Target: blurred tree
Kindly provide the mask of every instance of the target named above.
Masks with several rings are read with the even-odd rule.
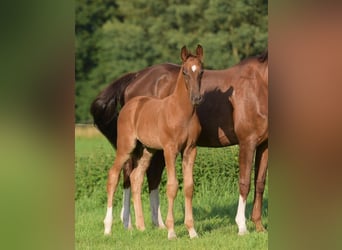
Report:
[[[114,0],[76,0],[75,5],[75,40],[76,45],[75,58],[75,76],[76,80],[75,89],[75,118],[76,122],[87,122],[91,121],[89,110],[89,106],[94,95],[99,90],[98,86],[94,86],[90,80],[91,72],[98,67],[97,55],[98,51],[96,45],[99,40],[99,32],[106,21],[110,19],[116,18],[120,20],[123,18],[118,11],[118,6]]]
[[[93,68],[97,66],[97,62],[95,56],[97,52],[95,48],[98,39],[97,35],[98,31],[107,20],[114,18],[123,19],[118,13],[118,6],[115,1],[111,0],[76,0],[75,7],[75,14],[76,18],[75,23],[76,45],[76,80],[87,79],[89,73]]]
[[[231,66],[246,57],[260,53],[267,48],[268,26],[267,0],[168,0],[162,1],[128,0],[76,0],[76,122],[90,122],[89,106],[91,102],[103,87],[123,74],[141,69],[154,64],[166,62],[180,63],[179,54],[180,48],[186,44],[190,49],[194,49],[198,43],[204,47],[205,57],[205,67],[209,69],[222,69]]]

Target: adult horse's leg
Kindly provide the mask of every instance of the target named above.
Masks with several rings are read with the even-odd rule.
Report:
[[[132,171],[133,167],[133,159],[131,158],[124,164],[123,171],[123,189],[124,187],[123,194],[123,206],[121,212],[121,220],[123,223],[125,228],[131,229],[132,227],[131,222],[130,207],[131,191],[130,186],[131,186],[129,177]]]
[[[123,173],[123,188],[124,186],[123,195],[123,204],[121,212],[121,220],[123,223],[125,228],[131,229],[132,228],[131,221],[130,208],[131,194],[131,190],[130,175],[133,169],[137,166],[137,162],[139,158],[141,158],[143,152],[143,148],[141,144],[142,143],[137,143],[137,144],[129,160],[124,164]]]
[[[255,178],[254,183],[255,187],[254,196],[254,204],[252,214],[252,220],[254,223],[258,232],[266,231],[262,224],[261,216],[262,214],[262,207],[264,188],[265,187],[266,173],[268,165],[268,141],[267,141],[262,144],[258,146],[256,150],[255,163]]]
[[[151,161],[150,166],[147,170],[147,178],[150,195],[150,201],[151,215],[152,221],[154,225],[160,228],[165,228],[165,226],[161,215],[160,208],[159,189],[159,185],[161,181],[162,174],[165,166],[163,151],[157,151],[154,156],[153,156]]]
[[[247,141],[240,142],[239,147],[240,145],[239,158],[239,171],[240,169],[239,178],[239,191],[240,193],[237,214],[235,220],[238,226],[239,231],[238,234],[241,235],[248,233],[246,225],[245,211],[247,199],[250,189],[250,182],[251,172],[253,157],[255,149],[255,143],[249,140],[245,140]]]
[[[116,158],[114,164],[110,170],[109,169],[107,184],[107,209],[106,216],[104,220],[104,229],[105,227],[104,233],[107,235],[111,233],[112,219],[112,210],[113,196],[115,191],[117,187],[118,182],[121,169],[124,164],[129,158],[129,154],[122,154],[118,153]]]
[[[153,151],[146,148],[144,148],[143,153],[141,157],[138,161],[138,167],[134,168],[130,175],[131,186],[132,190],[134,205],[136,221],[136,225],[137,229],[141,230],[145,230],[145,227],[143,214],[142,210],[141,193],[144,175],[149,165],[154,152]]]
[[[176,173],[175,162],[177,154],[177,150],[173,147],[168,147],[164,148],[164,155],[166,164],[167,174],[167,188],[168,206],[168,210],[166,222],[166,226],[168,230],[168,239],[171,239],[176,238],[176,234],[174,230],[174,212],[173,214],[174,201],[177,194],[178,188],[178,181],[176,177]]]
[[[192,208],[193,188],[194,184],[193,179],[193,168],[197,152],[196,147],[185,148],[183,155],[182,165],[183,175],[184,186],[185,206],[185,218],[184,223],[186,227],[188,230],[190,238],[193,238],[198,237],[197,233],[194,228],[193,212]]]

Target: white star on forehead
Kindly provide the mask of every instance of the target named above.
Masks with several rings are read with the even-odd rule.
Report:
[[[197,68],[196,65],[193,65],[191,68],[193,72],[195,72]]]

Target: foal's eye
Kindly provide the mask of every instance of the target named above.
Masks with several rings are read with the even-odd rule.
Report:
[[[187,75],[187,74],[186,70],[183,70],[183,75]]]

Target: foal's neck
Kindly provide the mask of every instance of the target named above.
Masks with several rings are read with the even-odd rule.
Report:
[[[169,96],[172,101],[172,105],[174,105],[180,109],[180,112],[185,113],[183,112],[192,114],[194,112],[195,108],[191,101],[190,96],[190,91],[186,86],[185,80],[182,71],[183,73],[183,68],[182,66],[178,75],[176,85],[174,90],[172,94]]]

